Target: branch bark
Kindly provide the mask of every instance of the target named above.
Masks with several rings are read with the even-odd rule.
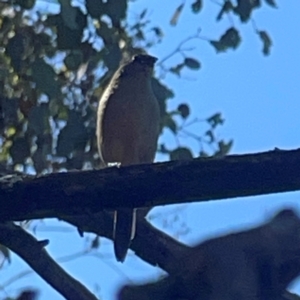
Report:
[[[59,173],[38,177],[11,175],[2,177],[0,181],[0,221],[22,220],[57,217],[61,218],[99,212],[105,209],[112,210],[122,207],[148,207],[178,203],[196,202],[281,192],[300,190],[300,149],[289,151],[276,150],[257,154],[235,155],[219,158],[206,158],[189,161],[176,161],[146,165],[122,167],[113,167],[97,171],[90,171]]]
[[[171,274],[177,267],[177,265],[173,263],[179,260],[189,247],[181,243],[164,233],[154,227],[144,218],[145,214],[142,210],[138,210],[137,213],[138,218],[137,222],[136,235],[130,246],[131,250],[144,261],[154,266],[158,266],[162,269]],[[105,212],[94,215],[64,218],[65,221],[77,227],[81,231],[88,232],[92,232],[100,236],[103,236],[112,240],[113,219],[112,214]]]
[[[234,299],[279,300],[289,299],[284,294],[287,287],[300,273],[300,245],[299,241],[300,219],[292,210],[283,210],[264,224],[248,230],[214,238],[188,249],[180,259],[173,262],[177,269],[162,280],[142,285],[133,285],[122,288],[119,295],[119,300],[177,300],[181,299],[192,300],[230,300]]]
[[[0,243],[6,246],[18,255],[38,274],[49,284],[67,299],[97,300],[97,298],[84,286],[78,281],[71,276],[51,258],[44,248],[45,244],[45,240],[40,242],[20,227],[11,223],[0,224]]]
[[[180,161],[147,165],[133,166],[121,168],[114,167],[96,171],[60,173],[37,177],[18,174],[4,176],[0,178],[0,222],[54,217],[65,220],[82,230],[92,232],[112,239],[112,214],[106,210],[113,210],[119,207],[150,207],[156,205],[231,198],[235,197],[289,191],[300,190],[300,150],[286,151],[276,150],[257,154],[228,156],[223,158],[215,158],[197,159],[190,161]],[[47,253],[41,244],[19,227],[11,224],[3,223],[0,227],[0,242],[18,254],[39,274],[56,289],[69,299],[82,292],[80,299],[96,299],[89,291],[57,265]],[[153,265],[159,266],[170,274],[174,274],[178,268],[177,262],[181,261],[185,253],[190,253],[192,248],[180,243],[151,226],[144,218],[146,209],[140,209],[138,215],[139,219],[136,236],[131,246],[132,250],[145,261]],[[64,288],[60,287],[63,281]]]

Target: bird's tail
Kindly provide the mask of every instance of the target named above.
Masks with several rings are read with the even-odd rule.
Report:
[[[118,209],[114,214],[114,227],[113,231],[114,247],[115,256],[118,261],[123,262],[126,256],[128,248],[130,247],[131,241],[135,237],[136,223],[136,210],[128,209]]]

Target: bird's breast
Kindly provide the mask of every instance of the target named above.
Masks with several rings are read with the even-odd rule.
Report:
[[[118,86],[114,91],[109,94],[104,95],[100,102],[98,113],[98,144],[100,140],[100,151],[102,156],[105,161],[117,161],[123,158],[124,152],[135,151],[138,153],[150,151],[149,157],[154,157],[159,130],[160,116],[158,103],[150,85],[141,86],[137,81],[136,85],[129,87]]]

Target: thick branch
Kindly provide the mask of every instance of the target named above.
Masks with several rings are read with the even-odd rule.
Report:
[[[291,210],[283,210],[266,223],[252,229],[210,239],[192,248],[188,248],[180,259],[174,261],[175,271],[169,273],[169,276],[159,281],[142,285],[132,285],[123,288],[119,295],[119,300],[177,300],[181,299],[192,300],[230,300],[234,299],[279,300],[289,299],[282,295],[288,286],[300,273],[300,245],[299,241],[300,221],[299,217]]]
[[[78,281],[72,277],[61,268],[48,254],[44,248],[44,242],[40,242],[21,228],[11,223],[0,225],[0,243],[6,246],[17,254],[38,274],[49,284],[67,299],[97,300],[97,298]]]
[[[237,197],[300,190],[300,150],[286,151],[276,150],[274,151],[248,155],[234,155],[221,158],[208,158],[189,161],[177,161],[146,165],[132,166],[120,168],[114,167],[96,171],[57,173],[37,178],[13,175],[4,177],[0,182],[0,221],[60,217],[80,215],[90,212],[94,213],[107,209],[111,210],[120,207],[150,207],[158,205],[204,201]]]
[[[146,262],[154,266],[158,266],[167,272],[172,273],[177,266],[174,262],[179,260],[189,247],[177,241],[154,227],[145,220],[143,211],[138,210],[138,219],[135,237],[130,247],[135,253],[137,255]],[[65,221],[77,227],[82,231],[92,232],[110,239],[112,239],[112,235],[113,221],[112,214],[105,212],[97,214],[86,216],[73,217],[69,218],[64,218]]]

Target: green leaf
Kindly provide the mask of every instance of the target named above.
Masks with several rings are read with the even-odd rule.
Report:
[[[162,32],[161,28],[158,27],[154,27],[150,30],[153,30],[156,36],[160,38],[164,36],[163,31]]]
[[[30,111],[28,117],[28,130],[33,132],[35,135],[39,136],[50,131],[49,114],[48,104],[42,104],[39,106],[34,106]]]
[[[213,155],[216,156],[223,156],[227,155],[232,147],[233,144],[233,140],[231,140],[227,143],[226,143],[222,140],[218,142],[218,147],[219,147],[218,151]]]
[[[13,161],[14,164],[24,164],[26,159],[29,157],[30,157],[30,146],[28,140],[24,137],[17,137],[19,138],[15,138],[11,147],[9,150],[9,152]]]
[[[118,0],[116,4],[116,1],[114,0],[107,0],[106,3],[106,13],[111,19],[112,23],[114,27],[119,27],[120,25],[120,21],[125,19],[126,17],[128,2],[127,0]]]
[[[49,104],[49,114],[55,119],[53,120],[66,121],[68,120],[68,112],[69,112],[67,107],[61,103],[62,102],[56,99],[52,99]]]
[[[6,98],[2,97],[0,97],[0,131],[1,131],[5,128],[3,127],[13,126],[17,126],[19,122],[18,113],[20,101],[18,98]]]
[[[241,41],[241,39],[238,31],[233,27],[227,30],[223,36],[221,36],[221,40],[220,41],[229,48],[231,48],[236,49],[240,43]]]
[[[24,38],[22,34],[18,33],[17,33],[10,39],[9,40],[5,51],[7,55],[11,58],[11,63],[16,72],[19,72],[21,68],[21,62],[24,60],[22,59],[24,52],[25,49],[24,44]]]
[[[169,71],[174,74],[178,76],[179,78],[180,76],[181,70],[184,68],[185,64],[186,63],[179,63],[181,64],[177,64],[176,66],[170,68]]]
[[[263,50],[262,50],[265,55],[269,55],[270,53],[270,49],[272,45],[272,41],[267,32],[265,31],[259,31],[257,32],[259,36],[263,43]]]
[[[48,165],[47,161],[46,156],[43,152],[43,147],[39,147],[41,148],[37,149],[31,157],[32,157],[34,167],[37,174],[41,174],[46,168],[47,170]]]
[[[73,30],[77,30],[78,28],[77,19],[76,21],[78,8],[71,6],[70,0],[59,0],[59,1],[61,5],[61,12],[60,14],[65,25],[69,28]]]
[[[107,48],[108,52],[105,52],[102,58],[106,66],[111,70],[116,70],[118,67],[122,58],[122,53],[120,47],[115,43],[108,45]],[[110,36],[112,33],[109,29],[110,33],[109,32]]]
[[[220,21],[225,13],[227,13],[234,10],[234,8],[233,4],[228,0],[226,1],[225,1],[221,9],[221,10],[217,16],[217,21]]]
[[[160,144],[158,148],[158,151],[162,153],[163,154],[168,154],[171,152],[166,148],[165,144]]]
[[[60,132],[58,136],[58,139],[56,152],[57,156],[66,157],[71,153],[74,148],[74,139],[72,136],[71,130],[66,125]]]
[[[217,52],[224,52],[230,48],[235,49],[238,47],[241,42],[241,38],[238,31],[233,27],[231,27],[220,37],[219,41],[210,41],[210,44],[214,46]]]
[[[135,38],[140,41],[144,41],[145,40],[145,36],[143,31],[139,29],[138,29],[135,34]]]
[[[277,6],[274,0],[265,0],[266,3],[271,6],[275,8],[277,8]]]
[[[192,11],[195,13],[199,13],[201,10],[203,5],[202,0],[197,0],[190,6],[192,7]]]
[[[261,3],[261,0],[237,0],[237,5],[233,10],[235,14],[239,15],[241,22],[246,22],[250,19],[253,9],[260,7]]]
[[[83,61],[83,56],[81,51],[77,50],[78,51],[73,51],[68,55],[65,57],[64,62],[65,66],[71,71],[75,71],[78,70],[79,67]]]
[[[170,23],[172,26],[176,26],[178,22],[180,16],[184,7],[184,4],[182,4],[178,6],[173,15],[170,21]]]
[[[206,137],[207,135],[209,139],[209,143],[211,143],[215,141],[215,139],[214,134],[212,130],[207,130],[205,133]]]
[[[148,9],[144,9],[140,14],[139,18],[142,19],[146,16],[147,10]]]
[[[200,69],[201,65],[199,61],[193,58],[185,58],[184,62],[185,66],[193,70],[197,70]]]
[[[206,121],[213,127],[211,128],[215,128],[219,125],[222,125],[224,123],[224,119],[222,117],[221,113],[217,113],[206,119]]]
[[[32,76],[33,80],[36,84],[38,89],[42,92],[49,96],[50,99],[58,97],[60,94],[60,87],[57,80],[56,79],[56,74],[51,66],[46,63],[43,59],[38,59],[31,65],[32,71]]]
[[[92,18],[99,19],[105,12],[105,4],[101,1],[103,0],[86,0],[86,8],[88,12]]]
[[[57,37],[57,48],[60,50],[65,50],[76,49],[80,48],[81,44],[82,44],[83,32],[87,25],[87,15],[82,13],[82,12],[79,8],[71,7],[70,8],[64,7],[64,15],[51,16],[47,18],[48,23],[56,27]]]
[[[15,0],[15,3],[19,5],[20,5],[21,8],[26,9],[32,9],[35,4],[35,0]]]
[[[188,105],[186,104],[180,104],[177,109],[179,112],[182,118],[184,119],[188,118],[188,117],[190,114],[190,109]]]
[[[69,111],[69,118],[66,126],[59,132],[57,143],[57,147],[56,151],[58,156],[67,157],[73,151],[78,150],[82,151],[85,147],[88,139],[88,134],[81,115],[74,111]]]
[[[225,45],[218,41],[210,41],[210,43],[215,49],[217,53],[224,52],[228,49],[227,48]]]
[[[193,156],[191,150],[185,147],[178,147],[178,148],[170,152],[170,160],[192,160],[193,158]]]

